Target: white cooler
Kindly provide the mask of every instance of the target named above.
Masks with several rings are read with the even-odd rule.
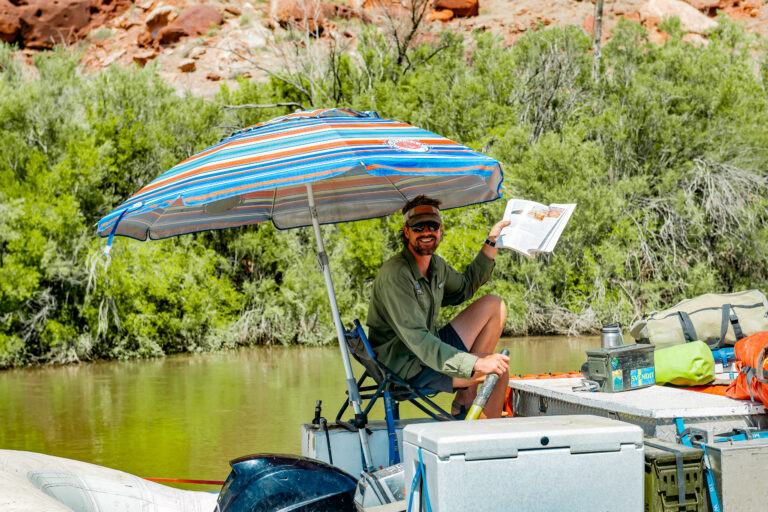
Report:
[[[421,447],[427,490],[432,510],[438,512],[481,510],[561,511],[570,510],[643,512],[644,473],[643,434],[641,427],[603,417],[583,415],[568,415],[416,424],[408,426],[403,430],[406,502],[410,499],[412,483],[419,464],[419,451]],[[426,498],[417,485],[413,498],[413,510],[426,510]]]

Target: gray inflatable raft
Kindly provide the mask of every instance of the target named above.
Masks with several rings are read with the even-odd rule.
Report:
[[[139,477],[120,471],[92,464],[38,453],[8,450],[0,450],[0,510],[16,512],[172,512],[184,511],[195,512],[210,512],[215,510],[217,495],[213,493],[180,490],[145,480]]]

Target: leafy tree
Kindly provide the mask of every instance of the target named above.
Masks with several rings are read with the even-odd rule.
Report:
[[[291,103],[304,102],[308,83],[317,106],[344,106],[397,118],[446,136],[498,158],[505,172],[503,195],[547,202],[577,202],[578,206],[554,253],[531,260],[505,250],[499,253],[493,278],[484,288],[508,302],[508,333],[585,333],[613,320],[627,324],[643,313],[696,294],[766,287],[768,280],[768,182],[763,163],[768,160],[768,60],[765,43],[747,34],[741,26],[721,18],[707,45],[689,44],[676,19],[666,20],[661,27],[671,38],[662,46],[650,43],[642,26],[622,20],[603,49],[600,80],[593,82],[589,37],[573,27],[530,30],[510,49],[491,34],[478,33],[466,41],[448,33],[432,45],[393,47],[386,34],[366,28],[354,52],[332,47],[325,60],[313,63],[311,76],[301,77],[300,67],[262,83],[243,81],[234,90],[224,87],[214,100],[178,95],[151,68],[111,68],[94,76],[80,73],[76,56],[60,50],[35,57],[36,74],[14,61],[10,46],[0,48],[0,367],[104,358],[145,357],[184,351],[212,350],[244,344],[329,343],[335,338],[322,276],[316,269],[314,237],[309,229],[281,231],[267,224],[146,243],[117,239],[108,270],[98,255],[104,241],[95,238],[95,222],[155,176],[234,130],[292,111]],[[400,215],[385,218],[322,227],[344,322],[365,317],[371,284],[381,263],[400,249]],[[472,260],[492,223],[502,215],[503,201],[444,212],[447,234],[439,253],[460,268]],[[256,110],[227,108],[246,104],[277,105]],[[320,45],[305,52],[318,59]],[[279,77],[291,75],[300,88]],[[446,309],[444,321],[457,311]]]

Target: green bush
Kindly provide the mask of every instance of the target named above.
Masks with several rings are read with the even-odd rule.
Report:
[[[447,34],[434,45],[413,48],[401,66],[386,36],[367,28],[356,51],[335,53],[296,84],[312,83],[316,106],[345,106],[403,120],[454,139],[499,159],[505,171],[504,198],[522,197],[545,202],[577,202],[578,206],[554,253],[531,260],[505,250],[499,254],[494,275],[481,293],[496,293],[508,302],[508,333],[580,333],[593,331],[605,321],[628,323],[643,313],[702,292],[765,288],[768,277],[767,181],[763,163],[768,160],[768,54],[764,45],[723,18],[705,46],[686,43],[675,19],[663,23],[671,38],[663,47],[648,42],[644,28],[622,20],[604,47],[599,80],[593,80],[589,37],[574,27],[529,31],[510,49],[488,33],[465,40]],[[214,100],[178,95],[151,68],[112,68],[96,75],[81,75],[74,56],[60,50],[36,57],[37,75],[14,61],[10,46],[1,46],[0,55],[0,367],[40,362],[150,356],[251,344],[329,343],[335,338],[326,291],[314,257],[315,243],[310,229],[279,231],[269,224],[145,243],[116,239],[109,269],[97,255],[104,242],[95,237],[94,223],[152,178],[236,128],[288,113],[289,107],[249,110],[224,110],[223,104],[307,102],[307,93],[276,77],[265,83],[241,81],[238,88],[223,88]],[[371,284],[381,263],[399,249],[400,215],[323,228],[343,321],[365,317]],[[505,204],[497,202],[445,212],[446,236],[439,253],[459,268],[471,261]],[[445,322],[458,310],[450,307],[442,313]]]

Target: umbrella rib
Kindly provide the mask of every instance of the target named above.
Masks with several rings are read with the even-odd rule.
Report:
[[[166,208],[157,209],[163,212],[157,215],[154,215],[154,220],[153,218],[150,222],[146,222],[146,234],[147,238],[153,239],[151,232],[152,228],[161,220],[162,216],[168,208],[171,208],[181,195],[177,196]],[[151,210],[152,213],[158,210]]]
[[[273,198],[272,203],[270,209],[269,219],[272,219],[273,223],[274,221],[274,211],[276,202],[277,186],[273,191]]]
[[[407,204],[408,200],[392,181],[389,176],[384,176],[388,182],[392,185],[393,189],[399,194]]]

